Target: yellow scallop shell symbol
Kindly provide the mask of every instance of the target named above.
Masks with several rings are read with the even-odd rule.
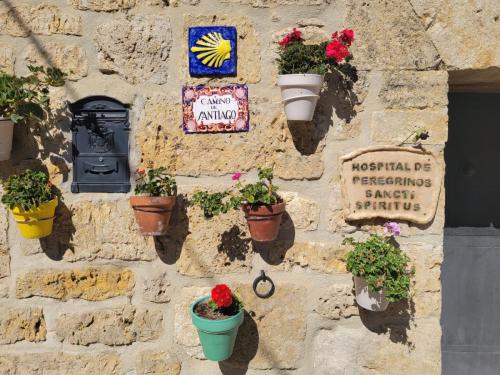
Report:
[[[232,49],[230,41],[223,38],[220,32],[210,32],[199,39],[191,49],[192,53],[197,53],[196,57],[201,61],[201,63],[210,67],[219,68],[221,67],[224,61],[230,59],[231,51]]]

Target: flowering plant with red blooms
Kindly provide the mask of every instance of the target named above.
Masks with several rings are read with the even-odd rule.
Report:
[[[347,58],[351,56],[351,54],[348,49],[351,45],[354,39],[354,31],[350,29],[343,29],[345,30],[334,32],[332,35],[332,40],[326,47],[325,55],[329,58],[333,58],[337,63],[341,63]]]
[[[293,31],[284,36],[278,43],[281,47],[286,47],[290,44],[294,42],[303,42],[304,40],[302,37],[302,33],[301,31],[296,29],[297,28],[293,28]]]
[[[215,311],[223,311],[229,309],[234,309],[237,313],[243,306],[239,299],[231,290],[226,284],[218,284],[212,289],[211,294],[211,299],[208,304],[211,309]]]
[[[295,28],[278,41],[280,47],[278,52],[279,56],[277,60],[279,70],[279,74],[324,74],[334,72],[338,72],[347,80],[353,82],[357,80],[356,69],[349,62],[353,57],[349,50],[354,40],[354,31],[351,29],[346,29],[332,33],[332,37],[330,41],[317,44],[306,44],[301,31]]]

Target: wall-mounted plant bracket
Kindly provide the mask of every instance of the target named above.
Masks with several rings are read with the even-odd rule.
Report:
[[[260,298],[266,299],[270,297],[274,294],[275,290],[275,286],[273,281],[272,281],[270,277],[267,276],[263,270],[261,270],[260,275],[254,280],[253,285],[253,289],[256,295]],[[260,293],[257,289],[258,285],[262,282],[269,282],[271,285],[270,290],[265,293]]]

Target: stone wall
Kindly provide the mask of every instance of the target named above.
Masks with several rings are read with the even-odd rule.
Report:
[[[425,145],[442,159],[447,135],[448,70],[485,68],[500,65],[497,43],[498,19],[493,0],[483,2],[416,0],[4,0],[0,2],[0,68],[7,72],[26,73],[26,63],[52,64],[70,73],[68,85],[51,93],[54,107],[49,124],[28,132],[21,126],[16,127],[13,160],[0,164],[0,178],[28,167],[46,169],[64,194],[53,236],[40,241],[23,240],[3,207],[0,216],[0,368],[1,374],[140,374],[195,375],[226,374],[369,375],[390,374],[427,375],[440,373],[440,277],[444,216],[444,193],[434,222],[426,226],[404,225],[400,244],[410,256],[416,271],[411,301],[392,305],[386,313],[368,314],[354,304],[351,275],[345,272],[343,238],[347,233],[361,236],[379,222],[347,223],[343,220],[338,157],[373,144],[399,144],[417,127],[425,126],[432,135]],[[117,194],[71,194],[71,153],[68,115],[65,103],[98,94],[109,95],[132,105],[131,165],[165,166],[178,177],[180,199],[173,217],[170,234],[159,241],[138,236],[127,197]],[[309,38],[324,40],[331,32],[348,26],[356,31],[354,54],[360,77],[352,92],[343,91],[335,77],[330,78],[312,123],[286,123],[276,83],[275,42],[283,32],[298,24]],[[238,211],[206,222],[198,209],[186,206],[186,198],[199,187],[216,189],[231,185],[230,173],[243,171],[254,177],[257,166],[273,166],[289,208],[278,242],[265,246],[251,243],[243,217]],[[247,82],[251,98],[251,131],[247,134],[183,136],[181,129],[180,90],[183,83]],[[240,288],[248,312],[231,360],[218,364],[204,360],[197,336],[188,316],[188,304],[219,281]],[[235,25],[238,29],[238,77],[225,80],[188,77],[186,35],[188,25]],[[276,281],[276,294],[266,301],[256,298],[250,284],[263,268]]]

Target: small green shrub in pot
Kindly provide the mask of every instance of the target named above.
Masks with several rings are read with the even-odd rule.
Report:
[[[31,171],[29,169],[18,175],[14,175],[3,181],[2,185],[5,192],[0,201],[7,206],[12,213],[20,229],[22,235],[27,238],[33,239],[45,237],[52,233],[55,211],[58,204],[58,193],[50,181],[46,173],[38,171]]]
[[[223,192],[210,193],[206,191],[196,192],[191,200],[192,204],[200,207],[203,211],[205,217],[210,218],[216,215],[228,212],[233,209],[237,209],[241,207],[244,211],[252,238],[256,241],[271,241],[277,238],[286,205],[282,198],[277,194],[278,188],[273,182],[274,177],[272,168],[258,168],[258,181],[254,183],[244,184],[240,181],[241,173],[237,172],[232,176],[233,181],[237,181],[237,184],[232,188]]]
[[[0,161],[9,160],[12,148],[13,125],[22,122],[26,122],[29,120],[42,121],[45,116],[45,112],[49,109],[49,87],[56,87],[64,85],[66,75],[60,70],[56,68],[46,68],[39,66],[28,66],[30,74],[24,77],[0,73]]]
[[[146,171],[144,168],[139,168],[136,172],[138,176],[135,189],[135,196],[130,197],[130,203],[134,211],[135,216],[140,232],[145,236],[161,236],[166,234],[168,229],[172,212],[176,202],[177,186],[175,178],[167,173],[166,167],[152,168]]]
[[[345,238],[344,243],[354,247],[347,253],[347,270],[354,275],[356,291],[356,299],[359,305],[366,309],[376,311],[382,311],[386,309],[389,302],[395,302],[409,298],[411,279],[414,271],[410,267],[410,259],[395,243],[394,236],[399,235],[401,229],[397,223],[389,222],[384,225],[384,235],[372,233],[366,241],[356,241],[352,238]]]

